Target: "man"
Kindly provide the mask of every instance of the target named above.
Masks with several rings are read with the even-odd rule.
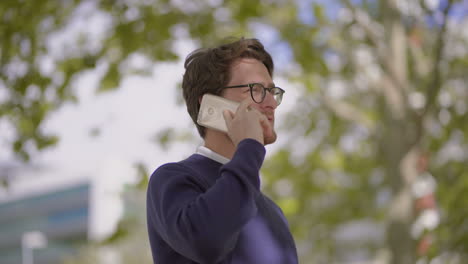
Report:
[[[147,220],[149,237],[154,263],[165,264],[173,263],[230,264],[289,264],[298,262],[296,248],[283,213],[274,203],[261,193],[259,174],[265,155],[264,145],[275,142],[277,136],[274,129],[275,110],[280,103],[284,92],[281,88],[275,86],[272,79],[274,65],[271,57],[264,49],[262,44],[256,39],[240,39],[240,40],[210,49],[199,49],[190,54],[185,61],[185,71],[182,87],[188,111],[204,141],[204,145],[198,148],[197,153],[182,161],[163,165],[156,170],[151,177],[147,194]],[[200,126],[196,122],[202,96],[207,93],[217,95],[240,102],[240,106],[235,113],[228,111],[223,112],[228,132],[226,133]]]

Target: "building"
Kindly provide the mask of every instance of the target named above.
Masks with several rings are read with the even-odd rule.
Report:
[[[75,183],[49,189],[36,193],[0,202],[0,263],[5,264],[31,263],[40,264],[49,264],[60,263],[61,258],[75,252],[77,243],[88,240],[90,208],[91,184],[87,180]],[[46,240],[46,245],[37,245],[37,242],[31,241],[31,234],[41,234]],[[33,262],[24,260],[29,256],[33,257]]]

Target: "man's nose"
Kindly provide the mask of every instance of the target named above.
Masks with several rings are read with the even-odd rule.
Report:
[[[273,95],[270,91],[266,90],[266,94],[263,103],[262,101],[262,106],[264,107],[273,108],[271,109],[276,109],[277,105],[277,103]]]

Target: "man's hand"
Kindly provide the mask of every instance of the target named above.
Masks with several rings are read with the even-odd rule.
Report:
[[[272,133],[272,128],[270,123],[265,115],[261,113],[257,110],[250,106],[255,103],[250,97],[241,102],[235,114],[228,110],[224,110],[223,114],[228,130],[228,135],[237,148],[238,143],[244,139],[249,138],[255,139],[263,145],[264,145],[264,137]]]

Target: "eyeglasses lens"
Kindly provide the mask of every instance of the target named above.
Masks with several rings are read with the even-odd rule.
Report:
[[[251,95],[253,99],[256,103],[261,103],[265,99],[266,93],[267,91],[263,85],[259,84],[253,84],[251,87]],[[283,91],[281,89],[277,88],[273,88],[268,91],[269,92],[273,95],[273,96],[278,105],[281,103],[283,95]]]
[[[265,96],[265,92],[266,92],[264,88],[261,84],[253,84],[251,88],[251,93],[252,97],[255,102],[260,103],[262,102]]]

